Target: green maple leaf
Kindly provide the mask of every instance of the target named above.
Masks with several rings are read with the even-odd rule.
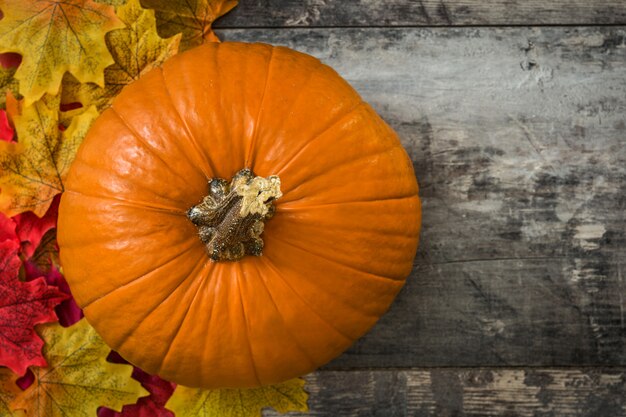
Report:
[[[44,1],[0,0],[0,8],[5,16],[0,22],[0,52],[17,52],[24,58],[15,75],[27,107],[47,93],[53,95],[57,94],[63,75],[67,70],[82,82],[93,82],[100,85],[104,83],[104,68],[114,62],[104,43],[104,34],[111,30],[121,26],[111,6],[94,3],[92,0],[48,0]]]
[[[49,365],[45,368],[33,368],[35,379],[32,385],[17,395],[10,405],[13,410],[24,410],[27,415],[42,417],[94,417],[100,405],[120,411],[123,405],[135,403],[138,398],[149,394],[137,381],[131,378],[133,367],[129,365],[115,364],[105,361],[110,350],[84,318],[75,325],[64,328],[57,324],[41,326],[41,336],[46,342],[43,351]]]

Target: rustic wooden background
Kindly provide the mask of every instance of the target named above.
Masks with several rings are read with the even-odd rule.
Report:
[[[319,416],[626,416],[626,0],[240,0],[240,5],[217,24],[222,39],[266,42],[283,45],[312,54],[337,69],[398,132],[414,163],[424,205],[422,242],[412,275],[394,305],[371,332],[330,365],[307,377],[311,414]]]

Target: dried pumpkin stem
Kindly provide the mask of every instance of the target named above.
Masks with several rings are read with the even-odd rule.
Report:
[[[202,202],[188,210],[187,217],[197,226],[200,239],[206,246],[210,258],[214,261],[236,261],[247,255],[261,256],[264,244],[260,236],[264,229],[264,222],[273,216],[274,210],[273,201],[282,196],[280,189],[280,180],[278,176],[260,177],[255,177],[251,170],[246,168],[239,171],[229,183],[226,179],[214,178],[209,183],[209,193]]]

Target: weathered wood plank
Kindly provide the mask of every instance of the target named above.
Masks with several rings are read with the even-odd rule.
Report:
[[[310,393],[309,405],[310,414],[290,413],[291,416],[340,416],[344,417],[379,416],[391,417],[410,416],[418,417],[437,416],[469,416],[545,417],[549,416],[570,417],[582,416],[591,417],[622,417],[626,415],[626,369],[612,369],[564,370],[540,369],[457,369],[380,371],[320,372],[307,376],[305,389]],[[266,409],[263,416],[278,416],[275,412]]]
[[[626,30],[622,28],[461,28],[441,29],[221,30],[220,35],[227,40],[261,41],[290,46],[320,57],[344,75],[397,131],[414,162],[424,204],[422,243],[411,278],[393,306],[374,329],[345,354],[330,364],[329,368],[510,365],[626,365]]]
[[[489,1],[475,0],[366,0],[351,1],[331,0],[243,0],[232,12],[217,22],[216,27],[228,28],[245,27],[286,27],[407,26],[450,26],[473,25],[557,25],[626,24],[626,3],[622,0],[493,0]]]

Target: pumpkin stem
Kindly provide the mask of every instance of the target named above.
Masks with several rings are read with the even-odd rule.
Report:
[[[200,239],[205,245],[212,261],[236,261],[247,255],[261,256],[264,243],[260,236],[264,229],[264,222],[274,214],[274,207],[272,202],[282,196],[279,177],[274,175],[267,177],[255,177],[250,169],[245,168],[236,173],[230,182],[220,178],[215,178],[209,181],[209,194],[197,205],[190,208],[187,212],[187,217],[197,226]]]

